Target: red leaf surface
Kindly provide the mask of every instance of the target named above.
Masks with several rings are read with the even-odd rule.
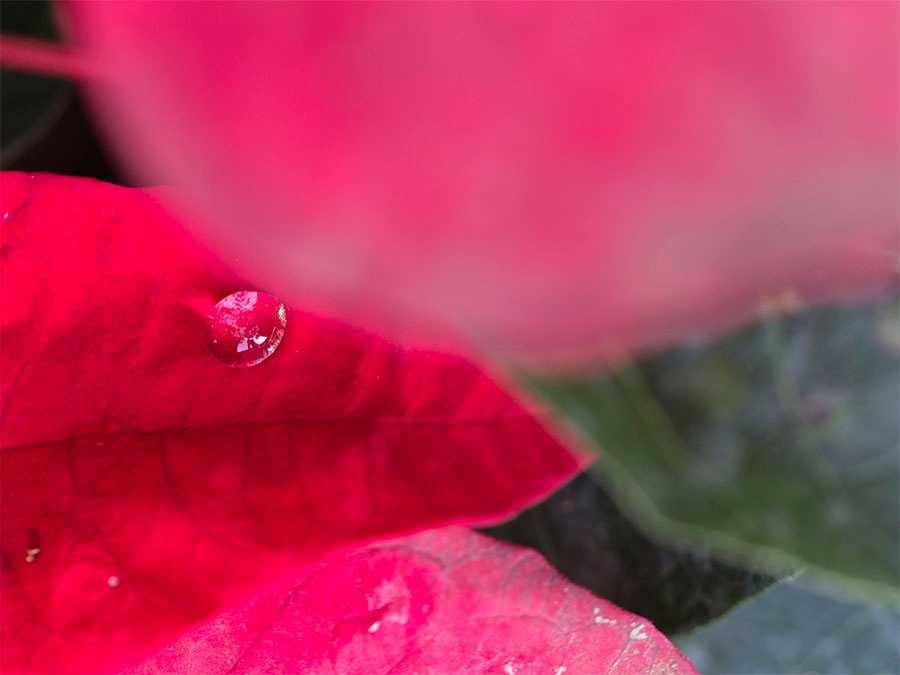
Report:
[[[187,627],[336,548],[439,525],[484,523],[508,516],[560,485],[583,464],[487,376],[461,358],[405,349],[344,326],[291,309],[282,345],[267,361],[250,368],[230,368],[213,357],[207,345],[207,316],[216,301],[234,291],[255,287],[197,245],[149,193],[81,179],[12,173],[2,175],[0,372],[2,465],[2,665],[5,672],[86,672],[108,670],[138,658]]]
[[[222,3],[95,2],[68,4],[73,39],[111,80],[95,89],[98,108],[129,165],[187,187],[191,206],[212,217],[203,235],[223,251],[240,252],[242,265],[306,306],[338,311],[364,324],[429,336],[453,330],[490,354],[543,365],[614,355],[743,321],[774,295],[796,302],[862,293],[894,282],[898,249],[898,5],[894,3],[545,3]]]
[[[261,594],[246,606],[223,613],[190,632],[130,673],[134,675],[168,672],[219,675],[264,672],[326,674],[417,674],[438,673],[518,675],[686,675],[695,672],[685,658],[650,624],[567,582],[533,552],[503,544],[460,528],[447,528],[339,554],[308,568],[280,588]]]

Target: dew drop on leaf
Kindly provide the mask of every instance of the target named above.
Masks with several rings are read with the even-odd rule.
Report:
[[[224,364],[235,367],[249,367],[259,364],[274,353],[284,337],[287,318],[286,308],[277,298],[264,292],[243,290],[230,294],[218,302],[209,316],[208,344],[213,355]]]

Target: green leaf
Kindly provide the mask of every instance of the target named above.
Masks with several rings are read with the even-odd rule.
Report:
[[[900,330],[896,298],[861,306],[811,309],[791,316],[772,318],[719,341],[673,349],[605,375],[527,379],[526,384],[602,450],[596,469],[624,507],[657,532],[692,540],[774,570],[804,564],[837,577],[857,590],[894,602],[898,601],[900,510],[898,503],[898,404],[900,400]]]
[[[900,634],[900,615],[890,609],[869,606],[821,595],[795,581],[784,581],[739,606],[724,618],[675,641],[700,672],[709,675],[803,674],[858,675],[892,674],[900,672],[900,656],[897,639]]]
[[[765,588],[772,582],[771,578],[730,564],[697,547],[687,550],[657,541],[643,532],[616,505],[595,476],[588,472],[580,475],[544,502],[523,512],[512,521],[485,531],[491,536],[536,549],[550,563],[573,581],[625,609],[645,617],[664,633],[682,632],[707,622],[728,610],[737,602]]]

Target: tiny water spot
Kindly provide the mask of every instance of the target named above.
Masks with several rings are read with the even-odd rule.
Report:
[[[373,634],[378,631],[381,625],[381,621],[374,621],[368,628],[368,633]]]
[[[506,663],[503,668],[504,672],[508,675],[512,675],[515,673],[515,669],[512,663]]]
[[[603,624],[608,625],[615,625],[616,621],[612,619],[609,619],[603,616],[599,607],[593,607],[593,622],[599,625]]]
[[[30,547],[26,551],[25,559],[26,563],[34,563],[40,554],[42,550],[38,547]]]
[[[633,627],[630,633],[630,638],[634,640],[646,640],[649,636],[644,632],[645,624],[638,624]]]
[[[233,293],[218,301],[209,317],[208,345],[213,355],[224,364],[235,367],[248,367],[257,365],[272,355],[276,350],[284,337],[287,320],[287,312],[284,304],[272,295],[263,292],[246,290]]]
[[[554,675],[562,675],[568,670],[566,666],[560,666],[558,667],[557,667],[554,673]]]
[[[114,575],[108,576],[107,582],[108,586],[112,588],[116,588],[120,585],[121,581],[119,577]]]
[[[5,213],[4,211],[3,218],[4,220],[8,219],[9,215],[10,215],[8,211],[6,211]]]

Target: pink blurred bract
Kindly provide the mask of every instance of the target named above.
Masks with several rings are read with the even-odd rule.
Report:
[[[455,341],[525,365],[569,365],[724,328],[752,316],[762,302],[819,300],[878,290],[895,278],[898,247],[898,7],[896,3],[590,3],[570,4],[220,3],[95,2],[66,5],[73,38],[111,77],[94,89],[97,108],[130,167],[183,188],[181,205],[206,217],[201,236],[292,303],[341,314],[363,324],[430,341]]]

